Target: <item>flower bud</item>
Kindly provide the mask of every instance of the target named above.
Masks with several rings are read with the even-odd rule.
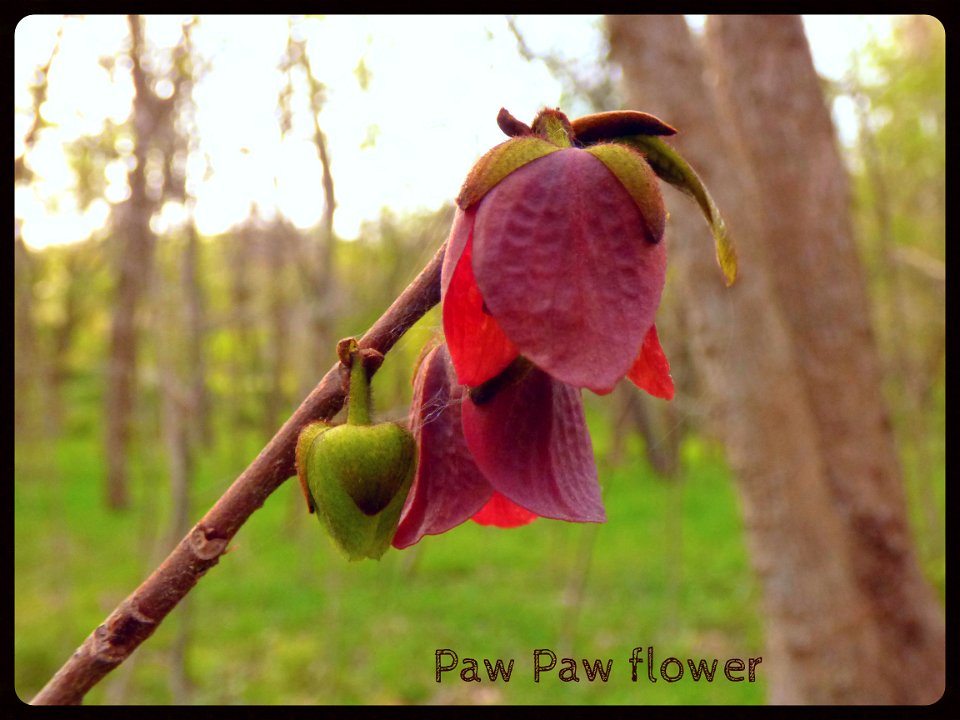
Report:
[[[349,340],[342,354],[350,368],[348,419],[346,424],[334,426],[319,421],[306,426],[299,436],[296,451],[297,472],[311,511],[315,509],[318,517],[335,543],[350,561],[366,557],[379,559],[390,545],[399,523],[400,515],[414,477],[417,454],[415,439],[407,429],[395,423],[369,424],[369,380],[362,355],[354,340]]]
[[[379,559],[389,546],[397,527],[402,509],[413,479],[416,462],[416,446],[412,435],[404,427],[391,423],[361,426],[347,424],[332,427],[323,423],[314,423],[306,427],[298,439],[297,454],[298,473],[305,484],[318,517],[335,543],[350,561],[367,557]]]

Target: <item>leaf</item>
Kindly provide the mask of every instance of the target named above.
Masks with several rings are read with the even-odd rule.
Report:
[[[659,137],[644,135],[636,135],[627,137],[618,138],[618,141],[636,148],[643,153],[648,162],[659,177],[694,198],[700,207],[711,229],[715,240],[717,260],[724,274],[726,285],[731,286],[736,279],[737,269],[736,252],[720,212],[699,176],[677,151]]]

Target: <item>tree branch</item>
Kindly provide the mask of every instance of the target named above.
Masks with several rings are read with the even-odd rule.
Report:
[[[240,527],[285,480],[295,475],[295,445],[302,427],[313,420],[332,418],[344,404],[344,394],[340,374],[341,365],[336,363],[255,459],[181,541],[160,566],[95,629],[31,702],[36,705],[79,704],[87,692],[109,672],[120,664],[153,633],[165,617],[219,559]],[[440,273],[445,243],[427,265],[360,340],[360,346],[386,354],[396,341],[440,299]]]

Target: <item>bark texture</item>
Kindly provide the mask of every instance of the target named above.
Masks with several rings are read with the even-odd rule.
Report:
[[[882,372],[870,321],[865,284],[850,221],[848,180],[799,16],[719,17],[709,23],[707,39],[722,94],[726,97],[749,158],[766,193],[776,199],[777,212],[768,215],[768,234],[781,240],[774,244],[774,279],[798,349],[799,365],[817,422],[817,439],[834,508],[843,517],[856,584],[876,623],[882,656],[900,661],[882,663],[880,677],[895,702],[933,701],[943,691],[944,663],[943,613],[921,573],[912,546],[901,473],[888,410],[881,394]]]
[[[764,659],[773,703],[925,703],[937,700],[944,687],[943,613],[919,571],[911,546],[895,446],[880,391],[879,363],[869,324],[863,281],[848,220],[846,179],[799,17],[732,16],[708,20],[708,62],[680,16],[608,17],[612,58],[622,65],[628,105],[654,114],[682,130],[674,142],[712,189],[737,242],[741,275],[732,290],[725,290],[708,245],[708,233],[690,202],[669,196],[671,216],[667,234],[678,290],[688,295],[691,353],[739,484],[750,551],[762,586],[768,650]]]

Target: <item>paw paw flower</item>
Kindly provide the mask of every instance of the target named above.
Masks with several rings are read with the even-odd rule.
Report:
[[[735,259],[719,214],[696,175],[661,138],[677,131],[650,114],[632,111],[601,113],[570,121],[558,110],[543,110],[529,127],[501,110],[497,123],[512,138],[488,151],[475,165],[462,186],[444,260],[441,284],[444,332],[459,383],[473,388],[496,376],[520,354],[559,381],[605,395],[625,376],[655,396],[671,399],[674,385],[653,323],[665,280],[666,248],[662,241],[666,217],[657,175],[697,198],[713,226],[722,267],[730,283],[735,272]]]
[[[424,535],[441,533],[469,519],[506,528],[527,523],[539,516],[578,522],[603,522],[605,516],[580,393],[582,387],[605,395],[624,377],[657,398],[672,399],[675,387],[654,325],[666,273],[665,209],[657,178],[675,185],[696,199],[713,232],[718,260],[728,286],[735,280],[736,257],[724,224],[704,185],[689,165],[662,138],[677,131],[650,114],[632,111],[597,113],[570,122],[560,110],[544,109],[528,127],[501,108],[497,123],[510,139],[491,149],[474,165],[460,191],[441,273],[442,318],[445,343],[427,351],[417,370],[410,425],[419,449],[418,470],[392,544],[410,546]]]
[[[459,384],[446,345],[440,344],[427,351],[416,372],[410,426],[419,450],[417,471],[392,544],[400,549],[416,543],[426,534],[441,534],[471,518],[480,524],[511,527],[527,524],[539,516],[577,522],[603,522],[605,518],[590,436],[585,422],[580,390],[557,380],[528,362],[513,365],[518,368],[492,395],[474,400],[466,387]]]

